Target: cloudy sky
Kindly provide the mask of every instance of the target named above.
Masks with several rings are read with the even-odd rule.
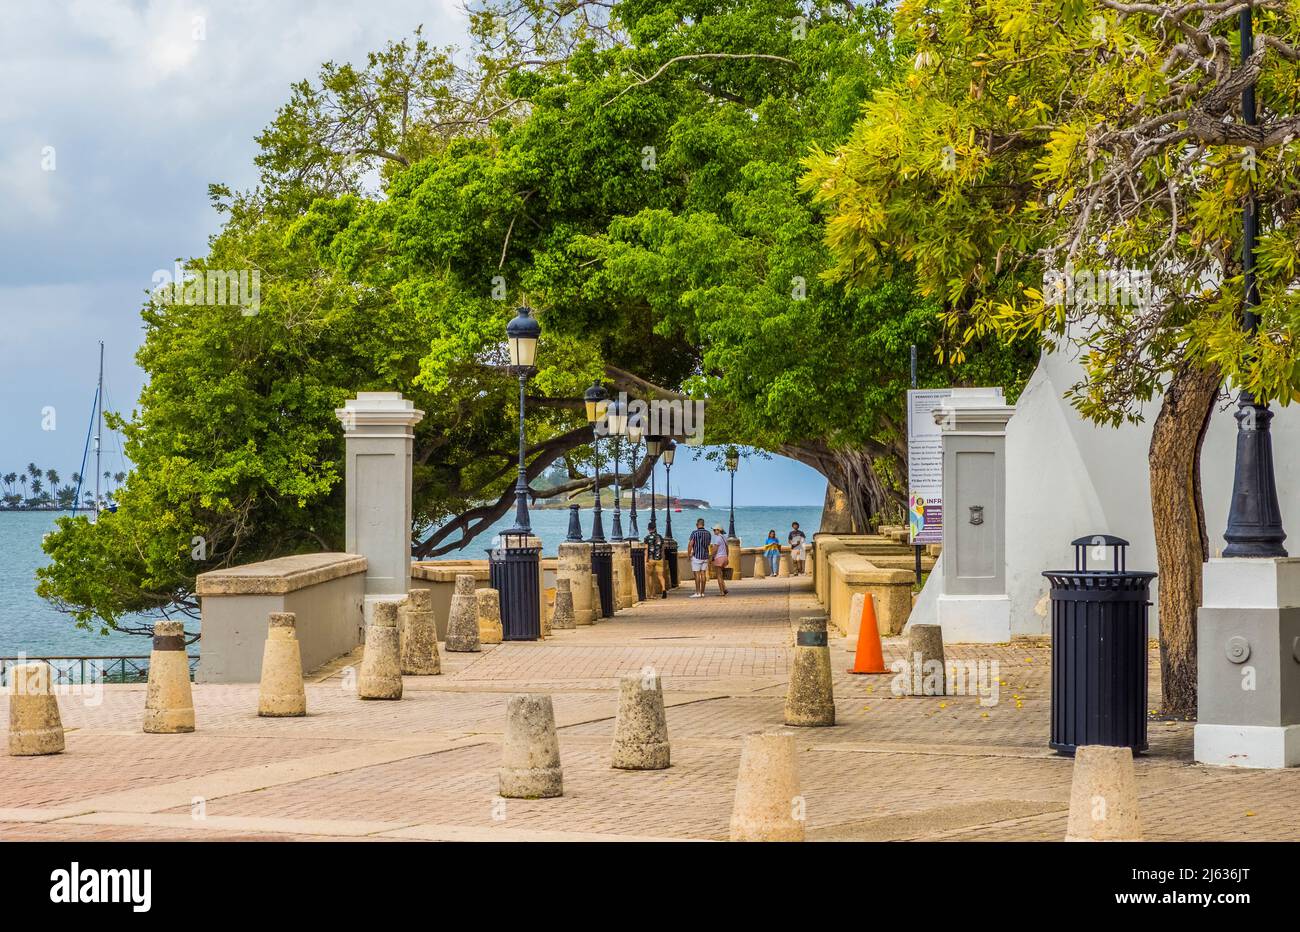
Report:
[[[435,45],[464,44],[465,22],[458,0],[71,0],[0,0],[0,184],[0,471],[21,470],[29,460],[67,474],[79,468],[93,398],[99,340],[105,341],[109,402],[117,409],[130,409],[145,378],[133,361],[142,339],[138,308],[156,270],[171,269],[176,259],[203,254],[219,220],[207,200],[207,185],[218,181],[240,189],[255,183],[253,137],[272,119],[293,81],[315,76],[321,61],[363,61],[366,53],[423,25]],[[825,484],[812,470],[781,459],[755,464],[737,488],[738,504],[820,504]],[[711,467],[682,462],[682,494],[724,501],[725,483]],[[111,449],[106,468],[124,469]]]

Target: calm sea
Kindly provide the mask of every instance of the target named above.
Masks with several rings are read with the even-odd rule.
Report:
[[[41,538],[55,527],[56,512],[0,512],[0,655],[61,656],[147,655],[150,649],[148,638],[114,633],[105,636],[76,628],[71,619],[34,594],[36,569],[48,561],[41,548]],[[766,506],[735,508],[736,531],[745,546],[759,546],[770,528],[775,529],[783,543],[792,521],[798,521],[809,536],[820,527],[821,506]],[[567,532],[569,511],[565,510],[535,510],[530,513],[534,531],[542,541],[544,555],[554,555]],[[725,507],[699,510],[684,509],[672,514],[674,536],[684,543],[697,518],[703,517],[711,528],[716,520],[726,529],[729,515]],[[513,515],[497,523],[463,550],[446,554],[446,558],[484,559],[493,535],[513,524]],[[584,537],[591,532],[591,509],[582,509],[581,516]],[[606,538],[612,531],[612,508],[603,512]],[[642,509],[637,525],[644,536],[649,516]],[[624,533],[631,533],[627,510],[623,512]],[[662,506],[657,513],[661,524],[665,521]]]

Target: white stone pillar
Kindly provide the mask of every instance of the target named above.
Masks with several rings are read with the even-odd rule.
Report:
[[[412,503],[413,428],[425,415],[397,392],[361,392],[335,412],[345,431],[345,545],[348,552],[367,557],[368,567],[365,584],[367,624],[375,601],[405,596],[410,586]]]
[[[1194,735],[1194,757],[1200,763],[1252,768],[1284,768],[1300,766],[1300,558],[1214,558],[1203,566],[1203,599],[1197,621],[1198,681],[1198,717]]]
[[[1002,643],[1011,640],[1011,602],[1007,593],[1005,556],[1006,514],[1005,449],[1006,425],[1016,409],[1006,404],[996,388],[956,388],[943,406],[932,413],[941,431],[943,474],[943,590],[938,599],[938,618],[945,642]]]

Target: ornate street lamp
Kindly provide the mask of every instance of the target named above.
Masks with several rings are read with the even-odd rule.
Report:
[[[608,392],[597,382],[588,388],[584,394],[586,417],[593,430],[593,445],[595,468],[594,490],[595,496],[592,534],[589,540],[593,543],[605,543],[601,513],[598,436],[596,430],[598,424],[604,419],[608,402]]]
[[[664,438],[648,433],[645,437],[647,458],[657,459],[661,454],[664,443]],[[652,529],[656,527],[656,505],[655,474],[653,466],[650,471],[651,489],[651,511],[649,524]]]
[[[728,449],[725,462],[726,468],[730,474],[730,501],[728,535],[728,539],[734,539],[736,535],[734,525],[734,481],[739,462],[739,455],[737,449],[733,446]]]
[[[1283,545],[1285,538],[1275,480],[1270,425],[1273,414],[1266,403],[1258,404],[1249,389],[1243,389],[1238,396],[1238,410],[1234,416],[1238,423],[1233,491],[1225,537],[1228,543],[1223,552],[1224,557],[1286,557],[1287,552]],[[1255,249],[1258,227],[1257,202],[1251,186],[1247,192],[1243,218],[1243,242],[1242,259],[1244,294],[1242,325],[1253,336],[1259,328],[1259,317],[1255,311],[1260,302],[1257,282]],[[1252,9],[1248,6],[1240,11],[1239,24],[1241,62],[1245,63],[1254,53]],[[1255,86],[1253,82],[1242,91],[1242,112],[1245,125],[1257,125]]]
[[[621,437],[626,434],[628,419],[626,407],[615,400],[610,400],[606,412],[606,416],[609,432],[613,438],[614,490],[614,515],[612,524],[611,539],[617,542],[624,540],[621,521],[620,450]]]
[[[515,489],[516,503],[516,523],[502,534],[503,548],[489,551],[490,584],[499,591],[504,640],[536,640],[540,635],[539,547],[529,545],[532,534],[528,505],[528,485],[526,469],[525,401],[527,380],[535,370],[534,362],[540,326],[527,306],[520,306],[506,328],[511,373],[517,376],[519,385],[518,472]]]
[[[676,443],[670,438],[665,438],[661,454],[665,467],[666,522],[663,546],[664,554],[668,569],[668,577],[666,581],[668,588],[676,588],[679,583],[679,570],[677,560],[677,541],[673,538],[671,524],[672,504],[670,480],[670,472],[675,453]]]
[[[595,465],[593,523],[590,541],[592,545],[591,561],[592,573],[596,580],[599,605],[597,609],[598,617],[613,617],[614,611],[612,569],[612,549],[606,540],[603,532],[599,465],[599,425],[606,419],[609,397],[605,388],[596,381],[584,393],[586,415],[593,432],[593,448]]]
[[[631,539],[635,540],[639,539],[639,530],[637,520],[637,505],[638,483],[636,479],[637,467],[637,452],[644,433],[640,414],[630,416],[627,424],[626,433],[630,443],[630,475],[632,486],[631,491],[630,516]]]

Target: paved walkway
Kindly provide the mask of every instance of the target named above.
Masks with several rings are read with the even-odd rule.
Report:
[[[691,601],[680,588],[668,600],[642,604],[596,626],[561,632],[545,642],[504,644],[475,655],[443,653],[444,676],[407,678],[401,702],[363,702],[345,690],[340,668],[308,685],[310,715],[300,719],[259,719],[256,686],[195,686],[199,732],[165,737],[140,733],[144,686],[105,686],[97,704],[77,696],[60,697],[68,751],[52,758],[0,758],[0,839],[348,838],[353,839],[725,839],[742,735],[781,725],[792,619],[818,612],[807,580],[767,579],[734,583],[730,597]],[[998,703],[984,706],[977,695],[943,698],[893,697],[888,676],[856,677],[843,672],[851,660],[844,641],[832,639],[838,726],[795,730],[811,839],[1060,839],[1064,834],[1072,764],[1047,749],[1050,656],[1046,643],[948,647],[948,659],[998,664]],[[1152,723],[1149,754],[1136,763],[1148,839],[1299,839],[1300,772],[1231,771],[1192,764],[1190,723]],[[559,726],[566,796],[550,800],[500,800],[495,794],[507,695],[523,690],[551,693]],[[674,766],[663,772],[621,772],[608,767],[618,675],[651,666],[663,675]],[[905,655],[904,641],[886,642],[887,660]],[[0,715],[7,721],[7,698],[0,696]]]

